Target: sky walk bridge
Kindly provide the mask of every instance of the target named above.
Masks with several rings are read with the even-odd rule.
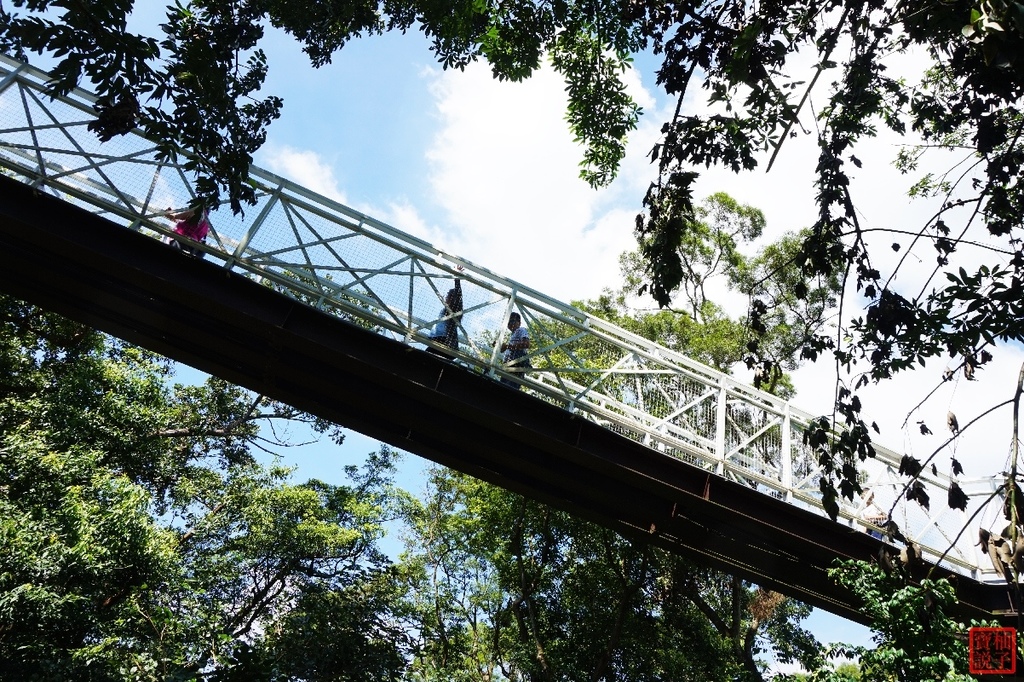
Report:
[[[0,289],[372,437],[769,587],[850,619],[862,620],[856,602],[824,574],[837,558],[871,559],[885,543],[870,535],[863,504],[845,504],[836,523],[820,507],[818,456],[804,444],[802,434],[817,416],[513,281],[259,168],[249,174],[260,199],[241,216],[217,210],[203,260],[187,256],[162,243],[173,227],[163,210],[186,207],[192,198],[191,179],[176,165],[157,161],[153,143],[134,133],[101,145],[87,129],[93,98],[81,89],[57,100],[44,95],[46,75],[33,67],[0,57]],[[945,508],[950,478],[925,470],[920,479],[934,503],[930,510],[901,500],[900,455],[877,446],[877,457],[864,463],[864,483],[906,536],[922,547],[926,570],[955,578],[964,617],[1015,617],[1017,597],[977,548],[978,526],[998,523],[1000,479],[960,480],[969,500],[966,512]],[[531,370],[518,392],[499,383],[506,373],[499,345],[512,312],[520,313],[531,335]],[[460,350],[452,361],[428,353],[428,333],[442,315],[444,295],[458,276],[464,292],[464,315],[458,320]]]

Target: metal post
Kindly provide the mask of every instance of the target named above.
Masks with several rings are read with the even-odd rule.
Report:
[[[224,268],[229,270],[233,268],[235,263],[240,260],[252,239],[260,228],[273,207],[279,201],[282,187],[278,185],[269,196],[269,200],[239,242],[232,254],[225,261]]]
[[[782,413],[781,436],[781,455],[780,459],[781,471],[781,483],[785,492],[785,499],[788,503],[793,501],[793,461],[795,454],[792,447],[792,437],[791,430],[792,426],[790,404],[787,402]]]
[[[725,469],[726,445],[727,394],[727,379],[724,375],[719,378],[718,398],[716,420],[715,456],[717,460],[716,467],[716,473],[723,476]]]

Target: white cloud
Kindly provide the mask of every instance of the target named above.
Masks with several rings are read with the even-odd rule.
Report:
[[[367,208],[361,210],[381,221],[394,227],[408,234],[424,240],[440,248],[444,237],[437,229],[427,224],[416,208],[407,202],[393,202],[379,209]]]
[[[647,117],[641,130],[632,136],[629,158],[620,177],[611,187],[594,191],[577,176],[583,149],[573,141],[564,117],[566,98],[562,79],[547,65],[525,83],[496,82],[484,65],[472,65],[464,73],[434,72],[431,77],[439,128],[427,151],[432,169],[430,180],[435,199],[447,221],[444,227],[452,249],[472,261],[561,300],[593,296],[618,281],[618,255],[635,247],[632,222],[640,203],[636,185],[636,157],[642,157],[653,139]],[[637,91],[648,102],[651,96]]]
[[[873,434],[876,442],[902,454],[910,454],[924,461],[950,435],[946,427],[946,413],[953,410],[962,426],[999,402],[1012,398],[1024,353],[1019,347],[1004,345],[994,352],[995,360],[977,373],[977,381],[967,381],[960,372],[951,382],[942,382],[942,370],[959,366],[960,358],[939,357],[884,382],[857,390],[865,407],[865,420],[877,423],[882,434]],[[916,298],[945,283],[944,275],[936,272],[936,252],[930,240],[919,240],[910,254],[911,237],[894,231],[918,232],[935,212],[935,201],[911,201],[906,193],[916,178],[903,175],[891,165],[899,141],[893,133],[865,142],[855,153],[864,164],[862,170],[851,169],[851,192],[860,211],[858,217],[872,251],[872,265],[880,270],[883,280],[894,274],[891,286],[908,298]],[[739,199],[764,209],[773,230],[806,227],[815,221],[813,179],[807,169],[813,169],[815,149],[794,147],[778,169],[727,190]],[[954,455],[963,466],[966,478],[989,476],[1005,469],[1011,440],[1009,407],[1004,407],[986,417],[933,458],[940,472],[950,473],[950,457]],[[835,397],[837,370],[829,356],[804,366],[793,375],[798,390],[794,403],[811,412],[830,413]],[[852,318],[863,316],[867,299],[850,287],[844,307],[843,328],[848,326]],[[970,269],[991,256],[978,249],[962,246],[956,257]],[[844,369],[839,376],[851,389],[858,375],[849,376]],[[922,435],[917,421],[923,421],[934,435]],[[859,362],[857,372],[870,371],[870,361]],[[749,380],[748,372],[740,370],[737,377]],[[890,247],[894,242],[902,244],[898,253]],[[945,506],[944,499],[932,506]]]
[[[864,417],[868,424],[876,422],[882,433],[872,434],[877,443],[901,454],[909,454],[923,460],[931,456],[951,435],[946,426],[947,412],[954,411],[962,428],[997,404],[1013,399],[1019,369],[1024,361],[1024,350],[1005,346],[994,354],[994,360],[977,371],[975,381],[967,381],[959,371],[951,381],[942,381],[943,369],[956,366],[946,358],[937,358],[925,367],[902,373],[877,385],[871,384],[857,391],[865,405]],[[1012,443],[1010,405],[1005,405],[981,419],[938,453],[933,460],[941,473],[950,473],[950,457],[955,457],[962,464],[965,478],[978,478],[993,475],[1005,469]],[[820,413],[830,413],[835,393],[836,367],[827,358],[817,363],[807,364],[795,373],[794,378],[800,390],[796,402],[805,410]],[[919,420],[929,427],[931,436],[920,433]],[[854,381],[844,373],[841,378],[849,385]]]
[[[261,154],[261,165],[325,196],[346,204],[485,268],[561,300],[590,297],[618,282],[618,255],[635,247],[633,227],[640,200],[653,171],[644,156],[656,138],[662,117],[659,113],[646,112],[630,140],[630,148],[618,179],[609,187],[595,191],[577,176],[584,149],[574,142],[565,119],[566,96],[562,79],[547,65],[526,83],[496,82],[485,65],[473,64],[463,72],[421,71],[434,102],[434,112],[421,112],[436,118],[436,132],[423,149],[409,152],[425,154],[431,171],[425,181],[432,204],[415,205],[406,199],[388,198],[397,190],[414,195],[415,187],[385,188],[379,195],[349,203],[329,162],[316,152],[268,143]],[[626,78],[635,98],[649,110],[655,99],[642,88],[638,76],[630,71]]]
[[[268,142],[262,150],[260,162],[269,170],[339,203],[346,203],[345,193],[340,189],[331,165],[323,160],[316,152],[309,150],[301,150],[285,145],[278,145]]]

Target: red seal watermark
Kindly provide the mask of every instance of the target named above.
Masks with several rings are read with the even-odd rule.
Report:
[[[1013,675],[1016,670],[1017,649],[1016,630],[1011,627],[996,628],[984,627],[970,627],[969,632],[969,658],[970,674],[990,674]]]

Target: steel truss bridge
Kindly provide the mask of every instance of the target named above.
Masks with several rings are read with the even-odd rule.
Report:
[[[836,559],[875,557],[883,542],[870,536],[862,505],[843,506],[838,523],[829,520],[820,503],[818,456],[803,444],[803,433],[816,416],[687,358],[261,169],[249,172],[260,199],[242,215],[213,211],[205,260],[191,258],[161,243],[173,227],[163,210],[186,207],[194,196],[190,177],[176,164],[158,161],[153,143],[134,133],[101,145],[88,130],[94,98],[82,89],[55,100],[45,94],[46,74],[30,66],[0,56],[0,267],[0,285],[5,291],[404,449],[685,555],[854,620],[863,620],[855,601],[824,574]],[[926,471],[919,477],[934,504],[930,510],[901,501],[900,454],[877,446],[875,458],[863,463],[863,482],[908,538],[920,545],[932,575],[955,577],[964,616],[1008,618],[1016,612],[1016,596],[976,547],[978,523],[995,523],[1001,503],[998,479],[958,481],[970,498],[966,513],[945,508],[950,478]],[[519,392],[505,388],[500,348],[509,314],[519,312],[532,337],[531,370]],[[466,307],[458,323],[461,350],[453,361],[425,353],[428,332],[443,314],[443,298],[456,277],[461,279]]]

